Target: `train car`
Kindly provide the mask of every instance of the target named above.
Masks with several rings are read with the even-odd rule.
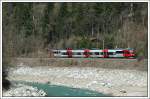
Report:
[[[94,58],[135,58],[135,53],[133,49],[79,49],[75,50],[68,48],[70,49],[62,50],[53,50],[54,57],[63,58],[91,58],[89,57]]]

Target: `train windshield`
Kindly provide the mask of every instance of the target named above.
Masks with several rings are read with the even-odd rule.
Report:
[[[123,54],[123,51],[116,51],[116,54]]]

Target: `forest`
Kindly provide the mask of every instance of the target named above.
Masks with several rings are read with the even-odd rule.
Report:
[[[110,49],[117,48],[134,48],[138,56],[143,56],[147,58],[148,54],[148,3],[144,2],[89,2],[91,3],[85,2],[78,2],[74,3],[70,2],[36,2],[3,2],[2,5],[2,47],[3,57],[48,57],[48,53],[47,49],[60,49],[71,48],[75,49],[86,48],[97,48],[101,49],[106,48]]]

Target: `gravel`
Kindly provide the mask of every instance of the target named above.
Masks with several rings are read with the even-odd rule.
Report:
[[[124,85],[141,86],[147,86],[147,72],[140,71],[134,70],[121,70],[113,69],[115,70],[107,69],[98,68],[86,67],[82,68],[76,67],[51,67],[53,68],[48,67],[44,67],[44,69],[41,65],[41,67],[33,67],[35,68],[29,67],[19,67],[19,68],[14,70],[9,73],[12,75],[21,75],[36,76],[40,77],[45,76],[49,77],[53,76],[57,78],[68,77],[68,78],[81,79],[91,79],[92,77],[92,82],[91,80],[90,84],[94,84],[101,83],[102,85],[104,84],[110,86],[119,86]]]
[[[38,96],[36,97],[42,96],[46,96],[47,95],[43,90],[39,90],[35,87],[29,86],[22,84],[14,84],[16,85],[12,85],[14,86],[12,87],[7,91],[3,93],[3,96],[11,96],[9,97],[14,96]]]
[[[21,80],[35,82],[45,82],[43,83],[49,82],[52,84],[63,85],[78,88],[88,88],[88,89],[106,93],[110,93],[109,92],[116,96],[133,96],[138,93],[143,93],[141,94],[142,96],[144,92],[144,96],[147,95],[147,88],[146,90],[147,84],[147,71],[129,70],[112,69],[108,69],[93,67],[74,67],[76,66],[70,67],[53,67],[45,66],[35,67],[24,66],[20,67],[12,68],[9,70],[9,79],[14,80]]]

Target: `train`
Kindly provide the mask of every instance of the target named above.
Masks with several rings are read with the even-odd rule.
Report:
[[[53,54],[54,57],[59,58],[134,58],[136,57],[134,49],[130,48],[122,49],[96,49],[98,48],[94,49],[96,48],[92,49],[76,49],[68,48],[66,49],[60,49],[52,50]]]

